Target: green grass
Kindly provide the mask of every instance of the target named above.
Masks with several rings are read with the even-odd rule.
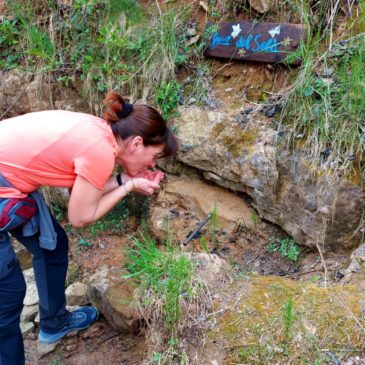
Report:
[[[195,264],[192,258],[184,253],[169,240],[164,245],[159,245],[146,233],[140,233],[139,237],[131,238],[131,244],[126,253],[127,260],[126,267],[129,273],[123,276],[127,279],[133,279],[137,285],[136,298],[148,326],[148,331],[146,336],[149,340],[149,357],[153,363],[164,364],[169,364],[179,359],[179,363],[185,363],[186,356],[183,335],[184,331],[189,330],[189,317],[193,315],[188,308],[196,308],[199,303],[204,303],[201,298],[204,292],[200,279],[196,277]]]
[[[200,246],[203,251],[204,252],[208,254],[210,256],[209,250],[207,244],[207,240],[205,235],[202,235],[200,238]]]
[[[363,348],[363,328],[355,323],[362,318],[358,304],[359,292],[357,286],[339,286],[323,288],[307,282],[299,282],[284,278],[257,275],[250,278],[248,287],[243,287],[241,293],[251,292],[247,297],[244,293],[241,301],[236,299],[240,296],[237,291],[230,301],[224,301],[223,306],[234,305],[235,309],[225,313],[219,319],[219,324],[210,335],[210,339],[218,341],[217,350],[221,346],[227,348],[225,362],[231,364],[284,364],[303,365],[326,364],[331,363],[328,352],[332,352],[341,363],[350,356],[361,355]]]
[[[193,262],[189,259],[170,243],[165,246],[158,247],[153,239],[147,235],[142,233],[140,239],[132,238],[132,245],[128,250],[127,255],[128,259],[127,270],[131,273],[126,277],[131,277],[135,278],[140,286],[146,291],[150,291],[150,296],[160,298],[163,302],[163,312],[167,328],[172,338],[176,336],[181,313],[180,306],[180,300],[181,296],[189,297],[192,293],[191,282],[194,269]]]
[[[78,239],[78,243],[79,247],[88,248],[92,247],[98,237],[102,235],[120,235],[123,230],[127,226],[130,215],[130,209],[127,200],[122,200],[109,212],[104,216],[96,222],[83,228],[77,230]],[[60,217],[64,217],[65,211],[60,211]],[[65,228],[66,231],[69,226],[67,224]],[[58,209],[52,214],[58,213]]]
[[[258,213],[255,209],[252,209],[251,215],[251,219],[254,225],[257,226],[257,225],[260,221],[260,217]]]
[[[365,84],[365,20],[362,7],[362,14],[358,20],[363,25],[359,26],[360,31],[354,37],[348,31],[348,38],[342,42],[334,42],[330,50],[329,32],[309,32],[307,42],[300,45],[298,51],[289,58],[300,57],[303,61],[299,71],[295,72],[295,78],[289,91],[285,94],[283,108],[281,113],[280,122],[284,127],[286,135],[282,142],[288,142],[293,148],[300,148],[314,165],[346,173],[353,171],[360,168],[360,162],[364,156],[365,145],[362,141],[362,132],[360,127],[365,111],[365,95],[363,91]]]
[[[284,303],[283,310],[284,333],[284,339],[286,348],[287,347],[292,337],[292,333],[293,323],[295,319],[295,314],[293,302],[292,297],[288,297],[290,298]]]
[[[210,241],[214,244],[215,249],[218,250],[220,246],[220,243],[218,239],[217,234],[219,229],[218,214],[218,208],[216,204],[210,213],[210,215],[211,215],[209,220],[207,229]]]
[[[104,93],[108,90],[117,89],[133,98],[148,98],[156,92],[156,87],[176,83],[176,70],[179,64],[186,62],[192,55],[183,46],[185,42],[184,22],[189,12],[185,9],[170,11],[157,15],[151,10],[150,15],[143,11],[138,1],[126,0],[76,0],[65,6],[61,7],[49,0],[6,0],[8,14],[12,20],[5,20],[0,23],[0,47],[2,68],[7,69],[18,67],[30,72],[48,72],[54,75],[56,80],[68,85],[75,76],[83,79],[83,92],[92,99],[98,92]],[[167,95],[170,101],[161,103],[166,113],[166,105],[171,109],[176,102],[170,99],[170,93],[164,93],[163,100]]]

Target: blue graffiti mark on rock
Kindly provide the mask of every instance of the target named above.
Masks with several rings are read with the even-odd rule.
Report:
[[[231,36],[222,37],[216,32],[215,32],[212,39],[210,47],[213,49],[220,45],[223,46],[234,46],[239,49],[245,49],[252,52],[265,52],[276,53],[280,52],[278,48],[279,44],[280,44],[276,38],[270,38],[264,42],[259,39],[262,38],[262,34],[259,34],[254,37],[252,34],[247,35],[247,37],[240,36],[240,37],[235,43],[231,42],[232,38]]]

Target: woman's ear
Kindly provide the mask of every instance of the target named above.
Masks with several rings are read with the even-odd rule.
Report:
[[[134,152],[139,148],[143,146],[143,140],[141,136],[137,136],[133,137],[133,138],[131,142],[131,151]]]

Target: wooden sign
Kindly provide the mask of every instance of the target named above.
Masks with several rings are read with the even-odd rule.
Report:
[[[207,42],[208,46],[203,53],[207,56],[211,56],[238,60],[266,62],[271,63],[278,63],[284,61],[288,55],[297,49],[301,41],[305,41],[307,34],[305,25],[299,24],[265,23],[239,22],[223,22],[216,25],[208,23],[206,27],[205,33],[210,35]],[[297,65],[301,63],[301,59],[297,59],[290,62]]]

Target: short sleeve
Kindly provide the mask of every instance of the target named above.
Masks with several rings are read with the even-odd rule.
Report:
[[[103,189],[107,180],[110,176],[112,174],[115,162],[115,158],[114,151],[111,145],[100,140],[99,142],[95,143],[86,149],[74,159],[74,170],[76,174],[81,176],[91,183],[96,188],[100,190]]]

